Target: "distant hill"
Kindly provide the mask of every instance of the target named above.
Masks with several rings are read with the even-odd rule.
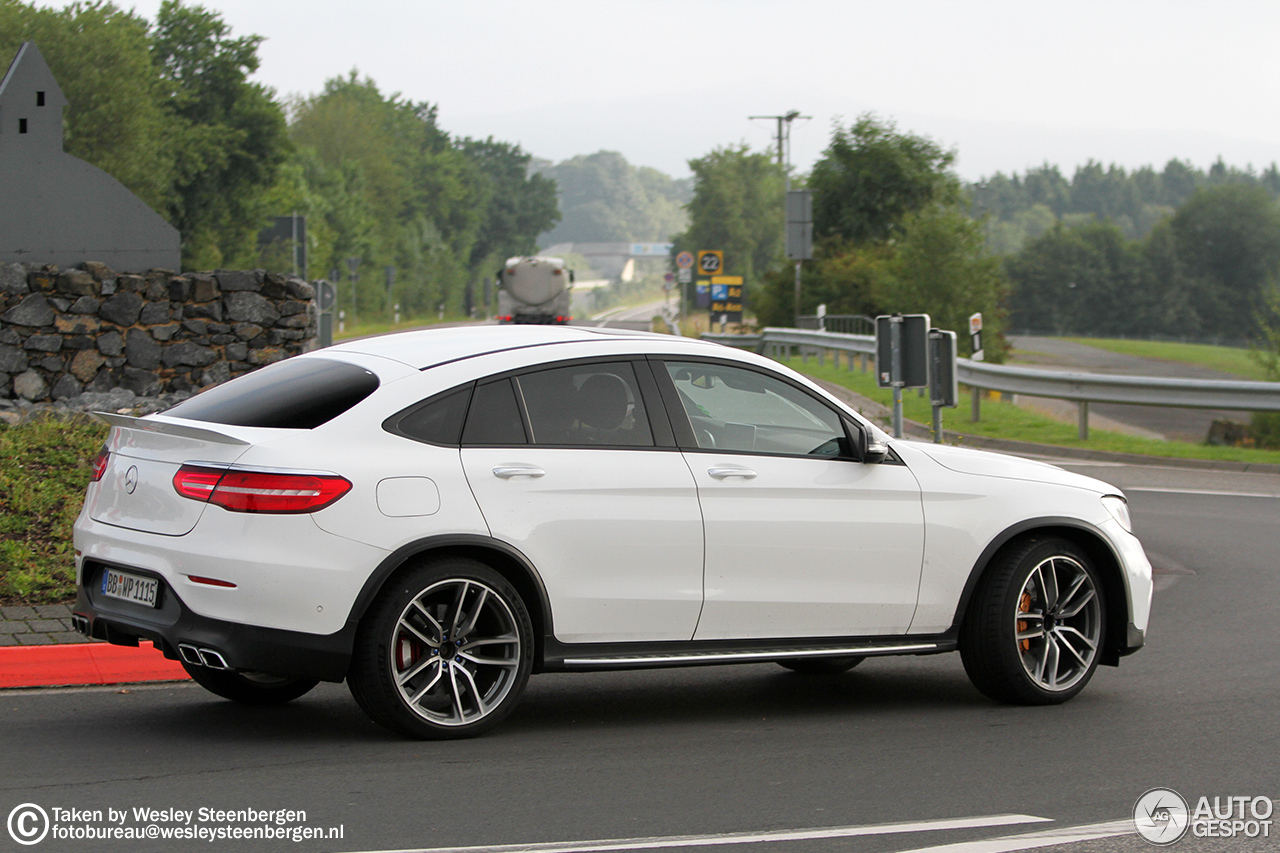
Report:
[[[589,155],[580,155],[556,164],[546,160],[533,160],[531,170],[556,181],[562,218],[554,230],[541,234],[537,242],[542,248],[559,243],[591,243],[625,241],[646,242],[664,242],[688,227],[688,216],[683,207],[692,197],[693,178],[675,179],[653,168],[632,165],[618,152],[602,151]]]

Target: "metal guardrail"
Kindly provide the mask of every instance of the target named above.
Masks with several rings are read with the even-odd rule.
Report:
[[[957,380],[973,389],[972,421],[980,419],[980,389],[1073,401],[1079,405],[1079,435],[1087,439],[1089,402],[1121,403],[1153,406],[1258,411],[1280,411],[1280,382],[1189,379],[1051,371],[957,359]],[[849,368],[853,369],[853,355],[858,356],[865,372],[868,360],[875,356],[875,337],[867,335],[849,335],[815,331],[769,327],[758,335],[702,335],[703,339],[752,350],[775,357],[797,346],[805,356],[816,352],[821,362],[826,351],[849,353]]]

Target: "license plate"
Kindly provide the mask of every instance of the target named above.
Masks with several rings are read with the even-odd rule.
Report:
[[[108,569],[104,571],[101,592],[105,596],[152,607],[157,607],[158,580]]]

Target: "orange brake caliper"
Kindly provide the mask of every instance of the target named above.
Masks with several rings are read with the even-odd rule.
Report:
[[[1018,613],[1026,613],[1030,611],[1031,603],[1031,598],[1028,593],[1023,592],[1020,598],[1018,608]],[[1027,630],[1027,622],[1024,620],[1018,620],[1016,624],[1017,630],[1020,634]],[[1025,639],[1019,642],[1023,651],[1029,651],[1030,647],[1030,639]]]

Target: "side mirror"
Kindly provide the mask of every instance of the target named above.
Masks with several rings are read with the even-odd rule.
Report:
[[[850,435],[854,447],[856,459],[865,464],[878,464],[884,461],[889,451],[888,445],[879,439],[869,430],[860,423],[852,420],[846,420],[845,425]]]

